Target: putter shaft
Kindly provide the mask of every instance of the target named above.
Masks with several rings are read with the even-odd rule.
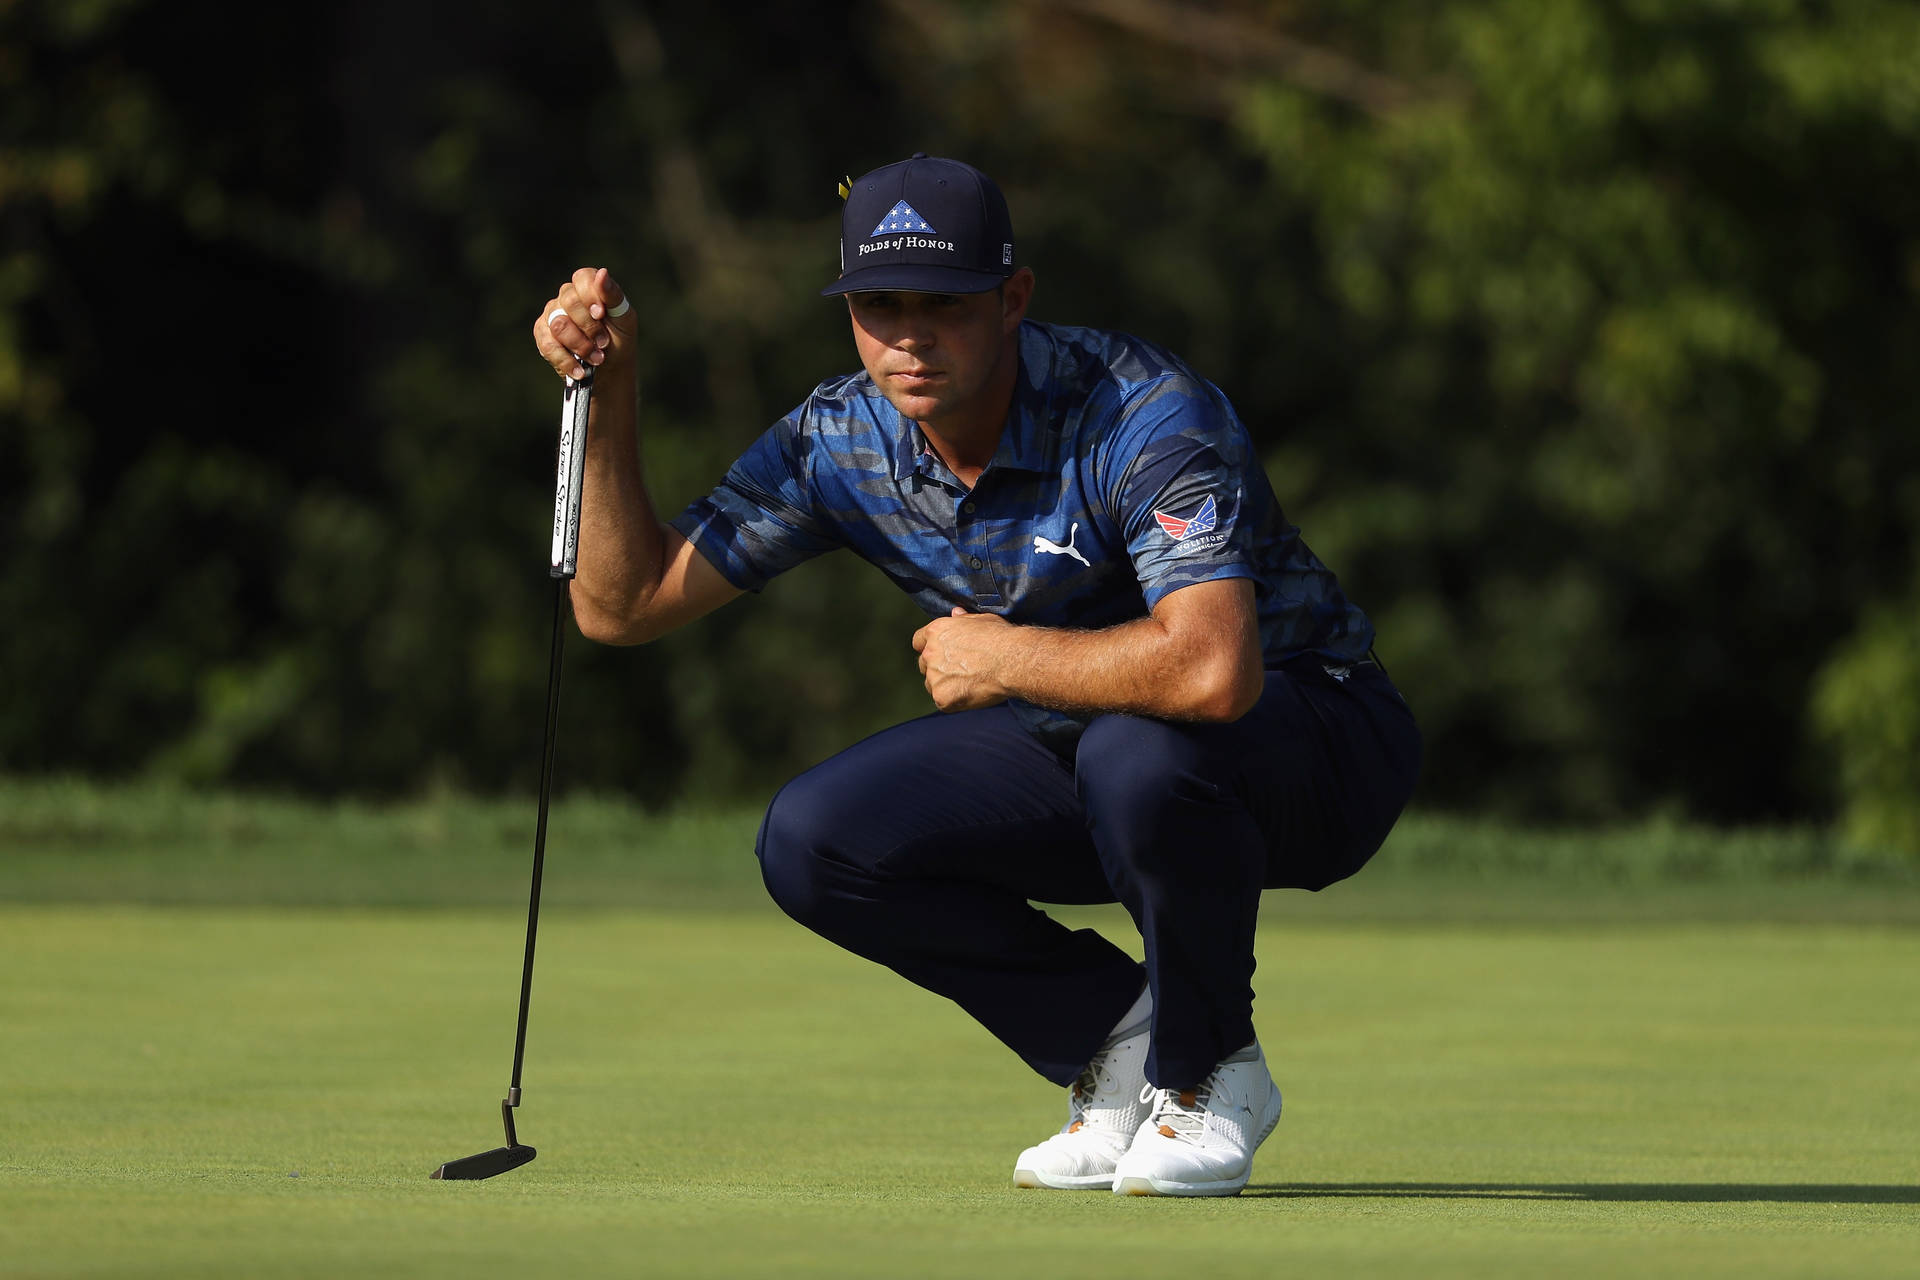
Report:
[[[568,583],[575,571],[584,476],[585,450],[593,379],[590,365],[581,380],[568,379],[563,401],[556,465],[556,496],[551,576],[554,585],[548,686],[536,830],[523,967],[510,1086],[500,1108],[507,1146],[442,1164],[429,1176],[437,1180],[474,1180],[488,1178],[522,1165],[535,1158],[535,1148],[518,1143],[513,1114],[522,1099],[521,1085],[536,946],[548,817],[553,779],[564,640],[563,612]]]

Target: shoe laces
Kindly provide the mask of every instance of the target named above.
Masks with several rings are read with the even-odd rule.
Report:
[[[1088,1110],[1098,1095],[1114,1093],[1119,1085],[1118,1076],[1107,1064],[1108,1049],[1103,1049],[1092,1058],[1071,1086],[1069,1102],[1070,1118],[1068,1129],[1069,1133],[1086,1122]]]
[[[1213,1094],[1213,1077],[1207,1080],[1193,1089],[1154,1088],[1150,1083],[1142,1089],[1139,1100],[1150,1107],[1149,1122],[1162,1136],[1196,1144],[1205,1136],[1208,1110]]]

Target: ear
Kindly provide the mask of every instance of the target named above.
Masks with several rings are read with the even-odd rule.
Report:
[[[1002,323],[1003,333],[1013,333],[1024,319],[1031,301],[1036,283],[1034,274],[1030,268],[1023,266],[1007,279],[1003,288],[1003,302]]]

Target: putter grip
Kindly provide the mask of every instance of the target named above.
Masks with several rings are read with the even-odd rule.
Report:
[[[576,570],[589,412],[592,389],[593,375],[590,368],[583,379],[567,378],[562,402],[556,463],[555,501],[549,576],[559,579],[573,579]]]

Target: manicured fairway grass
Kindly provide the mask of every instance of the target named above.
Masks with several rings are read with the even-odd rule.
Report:
[[[522,918],[511,911],[57,905],[0,906],[0,1276],[1156,1276],[1912,1276],[1920,1255],[1920,932],[1841,925],[1304,923],[1283,911],[1261,937],[1258,1021],[1288,1104],[1241,1200],[1181,1203],[1011,1189],[1012,1155],[1059,1122],[1058,1097],[950,1007],[820,943],[762,906],[682,912],[561,908],[544,917],[520,1131],[542,1151],[535,1163],[491,1182],[448,1185],[425,1177],[438,1162],[500,1144],[497,1107],[509,1069]]]
[[[441,796],[384,806],[224,794],[202,795],[164,786],[107,786],[80,779],[0,779],[0,902],[250,906],[521,907],[525,904],[535,808],[533,801]],[[1724,832],[1664,823],[1595,832],[1526,830],[1449,816],[1408,814],[1364,873],[1321,894],[1269,894],[1261,910],[1270,920],[1316,922],[1582,923],[1716,920],[1920,925],[1920,859],[1854,848],[1815,828]],[[572,797],[555,802],[550,835],[554,856],[543,899],[551,906],[760,909],[766,901],[752,853],[759,809],[655,814],[614,798]]]

